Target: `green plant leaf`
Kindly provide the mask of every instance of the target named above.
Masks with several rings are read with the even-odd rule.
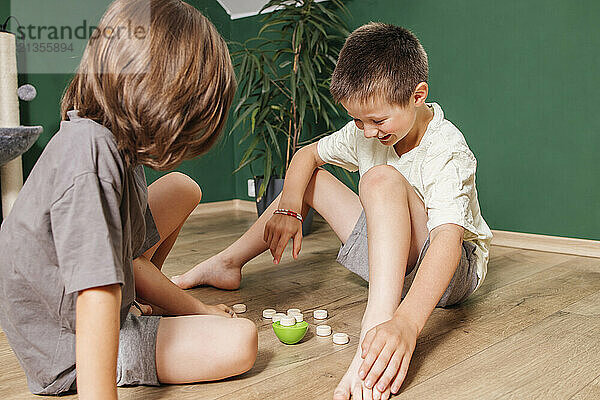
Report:
[[[332,3],[336,5],[346,16],[350,18],[352,16],[349,10],[345,4],[340,0],[332,0]]]
[[[327,35],[327,33],[323,26],[316,21],[309,19],[308,22],[316,28],[324,34],[322,35]]]
[[[259,59],[256,55],[252,54],[250,56],[252,65],[254,68],[258,73],[258,75],[261,75],[262,73],[262,65]]]
[[[303,64],[304,68],[304,71],[307,73],[315,88],[317,87],[317,80],[314,71],[312,67],[312,63],[305,63]]]
[[[265,163],[264,178],[262,183],[259,189],[259,193],[257,195],[257,199],[262,197],[264,194],[269,181],[272,175],[272,155],[269,147],[267,145],[266,149],[266,153],[265,157],[266,157]]]
[[[233,126],[229,132],[233,132],[248,116],[254,109],[258,107],[258,105],[254,104],[253,104],[240,115],[235,121]]]
[[[263,27],[259,30],[258,34],[259,38],[265,30],[269,28],[274,26],[279,25],[285,22],[284,20],[277,20],[269,22],[262,26]]]
[[[275,148],[277,154],[280,159],[283,159],[277,138],[273,129],[272,125],[268,122],[265,123],[265,124],[271,139],[273,147]],[[265,144],[268,145],[268,143]]]
[[[242,163],[240,163],[238,167],[231,173],[234,174],[238,172],[251,163],[264,156],[261,154],[254,154],[254,155]]]
[[[317,7],[334,23],[340,26],[341,27],[345,26],[345,22],[337,15],[326,7],[322,5],[317,3]]]
[[[316,32],[312,31],[312,33],[309,28],[308,33],[309,38],[308,43],[309,43],[308,50],[309,51],[314,53],[315,47],[315,45],[321,36]]]
[[[255,130],[256,118],[256,114],[258,113],[259,109],[260,108],[255,108],[251,115],[251,131],[253,134]]]
[[[294,48],[297,50],[299,47],[302,41],[304,32],[304,25],[301,20],[296,28],[295,35],[296,42],[294,44]]]
[[[323,101],[327,104],[334,113],[339,116],[339,111],[337,107],[333,104],[327,95],[323,95],[322,97]]]
[[[298,101],[299,119],[298,117],[299,134],[301,132],[304,120],[305,112],[306,112],[307,98],[303,91],[299,92]]]
[[[261,25],[257,36],[246,40],[243,44],[237,43],[230,44],[239,78],[239,89],[233,114],[236,118],[233,130],[238,129],[244,121],[250,121],[241,136],[240,143],[259,141],[243,161],[252,167],[257,159],[264,158],[265,175],[284,172],[284,149],[279,145],[289,137],[289,123],[293,122],[299,136],[313,138],[312,125],[304,126],[304,122],[310,114],[324,122],[329,129],[332,125],[330,115],[340,114],[329,98],[328,82],[336,62],[347,28],[344,18],[345,6],[340,0],[318,3],[313,0],[269,0],[262,10]],[[265,15],[263,10],[274,6],[279,10]],[[295,49],[298,53],[298,69],[294,71]],[[300,137],[294,139],[298,144]],[[268,184],[268,178],[263,185]]]
[[[323,59],[320,55],[316,55],[314,58],[314,64],[316,68],[318,73],[321,74],[322,72],[322,64],[324,64],[324,60]]]
[[[249,160],[253,152],[257,146],[260,141],[260,137],[256,136],[248,148],[245,152],[241,160],[240,161],[238,169],[235,171],[237,171],[243,167],[239,166],[246,165],[247,165],[246,161]]]
[[[239,110],[246,101],[247,99],[247,97],[242,97],[234,108],[233,114],[235,115],[236,114],[240,111]]]

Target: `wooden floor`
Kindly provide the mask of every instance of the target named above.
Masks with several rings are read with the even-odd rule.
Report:
[[[505,247],[492,247],[488,276],[482,286],[464,305],[450,309],[435,309],[419,340],[399,399],[600,399],[600,259],[522,250]],[[230,292],[201,287],[191,292],[207,303],[247,303],[248,311],[244,316],[255,322],[259,329],[259,354],[255,367],[243,376],[216,383],[177,386],[120,388],[120,399],[329,399],[354,354],[367,297],[367,284],[334,262],[340,243],[324,222],[319,219],[315,223],[315,232],[305,238],[300,259],[294,263],[288,254],[279,266],[273,267],[266,253],[245,266],[241,290]],[[167,276],[180,273],[232,243],[255,219],[255,214],[242,211],[191,216],[164,267]],[[265,307],[286,310],[292,306],[307,311],[325,307],[331,313],[328,322],[335,331],[347,332],[351,339],[350,344],[343,346],[333,345],[330,338],[316,337],[312,318],[307,318],[310,328],[306,338],[299,344],[291,346],[281,345],[260,313]],[[0,332],[0,399],[40,398],[29,393],[24,375],[6,341],[4,334]],[[76,396],[61,397],[70,400]]]

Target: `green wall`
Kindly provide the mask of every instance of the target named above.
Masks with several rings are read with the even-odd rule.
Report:
[[[600,62],[600,29],[595,17],[600,15],[600,3],[590,0],[571,2],[548,0],[485,2],[470,0],[435,1],[383,0],[347,0],[347,4],[354,17],[350,21],[351,29],[370,21],[381,21],[406,26],[418,35],[428,52],[430,61],[430,100],[440,103],[448,119],[460,128],[478,159],[477,185],[484,217],[493,229],[508,230],[600,240],[599,171],[591,159],[600,147],[600,123],[595,117],[595,105],[599,103],[600,83],[595,73]],[[243,150],[234,138],[223,141],[205,157],[184,163],[180,169],[195,178],[203,188],[205,202],[236,198],[246,199],[246,180],[251,176],[248,170],[231,176]],[[23,123],[44,125],[45,133],[35,146],[24,156],[25,172],[29,171],[46,143],[58,128],[60,95],[68,79],[68,75],[20,76],[20,81],[34,83],[41,92],[35,101],[22,107]],[[240,40],[255,35],[259,27],[258,18],[254,17],[231,21],[215,0],[191,2],[208,16],[227,39]],[[150,182],[161,174],[148,172]],[[5,5],[0,7],[0,17],[7,14]]]
[[[477,183],[483,215],[493,229],[497,229],[594,239],[600,239],[600,174],[595,162],[600,145],[600,122],[595,115],[595,108],[600,102],[600,82],[597,77],[597,67],[600,63],[600,25],[596,22],[600,11],[600,3],[591,0],[572,2],[545,0],[483,2],[471,0],[435,1],[375,1],[355,0],[348,3],[354,16],[353,27],[374,20],[403,25],[414,31],[420,38],[430,57],[431,89],[430,99],[440,103],[449,119],[461,129],[478,159]]]
[[[542,0],[487,2],[472,0],[425,0],[417,2],[408,0],[347,0],[346,4],[354,16],[349,22],[352,29],[370,21],[379,21],[405,26],[418,36],[429,54],[430,68],[430,99],[443,107],[446,117],[461,129],[478,160],[477,184],[483,216],[493,229],[593,239],[600,239],[600,171],[594,161],[600,148],[600,123],[595,114],[596,105],[600,103],[600,80],[596,77],[600,58],[600,25],[596,22],[600,11],[600,3],[592,0],[573,2]],[[237,40],[257,32],[259,19],[253,17],[232,22],[232,38]],[[237,185],[239,195],[245,184],[240,178]]]

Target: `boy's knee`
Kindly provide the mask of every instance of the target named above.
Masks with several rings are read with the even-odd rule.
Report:
[[[176,191],[183,201],[188,202],[193,205],[194,208],[199,204],[202,196],[202,192],[200,186],[191,178],[185,174],[178,172],[172,172],[167,175],[169,178],[169,183],[173,190]]]
[[[359,182],[359,195],[362,197],[368,194],[380,193],[382,188],[393,184],[396,189],[399,182],[404,183],[405,179],[403,179],[402,175],[395,167],[388,165],[379,165],[371,168],[362,176]],[[404,185],[400,186],[404,188]]]
[[[239,369],[238,373],[241,374],[251,369],[256,361],[258,349],[258,334],[256,326],[252,321],[241,317],[238,321],[238,329],[239,335],[238,335],[240,342],[238,348],[244,350],[239,352],[239,359],[237,365]]]

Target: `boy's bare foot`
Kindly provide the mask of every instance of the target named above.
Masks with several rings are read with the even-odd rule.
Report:
[[[360,355],[360,346],[355,356],[347,371],[334,391],[333,400],[347,400],[351,399],[374,400],[389,400],[391,393],[389,389],[382,393],[381,393],[375,389],[368,389],[363,385],[363,381],[358,375],[359,368],[363,360]]]
[[[215,287],[220,289],[231,290],[235,290],[239,288],[241,280],[241,267],[235,265],[218,254],[198,264],[184,274],[171,277],[171,281],[181,288],[186,289],[201,285],[206,285]]]
[[[357,351],[347,371],[334,391],[333,400],[348,400],[351,398],[362,398],[357,392],[362,391],[363,381],[359,378],[358,373],[359,368],[362,362],[359,352]]]

